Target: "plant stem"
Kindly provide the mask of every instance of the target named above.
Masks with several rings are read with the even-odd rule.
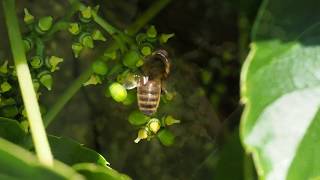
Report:
[[[31,133],[37,156],[40,162],[46,165],[51,166],[53,163],[53,159],[42,120],[39,106],[34,89],[30,72],[27,62],[22,39],[21,34],[19,28],[18,20],[15,11],[15,0],[3,0],[3,8],[6,20],[7,28],[12,51],[17,74],[20,88],[29,123],[30,125]]]
[[[68,101],[73,97],[82,86],[90,77],[92,73],[91,66],[92,65],[90,65],[87,70],[84,71],[65,91],[58,99],[56,103],[52,106],[44,118],[44,122],[46,126],[47,127],[54,119],[63,108]],[[127,29],[127,33],[130,35],[134,35],[157,14],[169,3],[172,1],[170,0],[158,0],[144,13],[129,27]],[[105,52],[109,52],[118,49],[118,44],[114,43],[113,42],[105,51]],[[76,3],[76,0],[69,0],[69,2]],[[98,59],[101,57],[97,58]]]

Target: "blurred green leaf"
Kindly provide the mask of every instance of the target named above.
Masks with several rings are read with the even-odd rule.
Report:
[[[239,180],[244,179],[243,176],[243,154],[244,154],[240,141],[238,131],[234,131],[231,135],[231,136],[227,138],[226,142],[222,148],[221,151],[215,172],[215,178],[213,179],[234,180],[236,176],[237,178],[235,179]]]
[[[85,162],[89,163],[94,163],[102,166],[106,166],[109,164],[103,156],[93,150],[89,149],[78,143],[77,142],[70,139],[60,137],[56,137],[51,135],[49,137],[49,141],[52,151],[54,157],[59,160],[69,165],[73,165],[79,163]]]
[[[86,163],[80,163],[82,164],[77,164],[72,167],[88,179],[93,180],[129,180],[132,179],[123,174],[121,174],[114,170],[109,167],[103,167],[94,165],[96,164]]]
[[[18,121],[11,119],[0,117],[0,137],[5,139],[16,144],[23,145],[26,137],[27,136],[23,129],[21,128],[18,122]]]
[[[320,152],[318,146],[320,135],[319,117],[320,96],[319,75],[320,63],[320,38],[319,13],[320,1],[314,0],[301,1],[297,0],[270,0],[264,2],[261,8],[253,30],[253,41],[250,53],[243,67],[241,77],[241,90],[242,100],[246,105],[242,120],[241,138],[248,152],[253,153],[255,165],[260,178],[269,180],[282,179],[294,180],[319,178],[320,174]],[[309,12],[315,12],[311,16]]]
[[[73,169],[55,160],[53,168],[41,165],[34,155],[20,147],[13,144],[1,138],[0,139],[0,179],[30,179],[34,180],[53,179],[57,180],[62,179],[84,179],[80,175],[76,173]]]

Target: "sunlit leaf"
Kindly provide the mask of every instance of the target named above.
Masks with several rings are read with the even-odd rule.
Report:
[[[297,0],[270,0],[264,2],[261,8],[253,30],[253,42],[251,46],[251,51],[243,67],[241,77],[241,89],[242,101],[246,106],[242,119],[241,130],[241,137],[247,152],[253,153],[256,168],[261,179],[274,180],[291,179],[312,179],[320,176],[320,151],[317,147],[320,137],[319,115],[320,97],[320,34],[319,13],[320,1],[314,0],[301,1]]]

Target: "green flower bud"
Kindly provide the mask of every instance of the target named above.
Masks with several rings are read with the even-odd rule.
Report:
[[[35,56],[30,59],[30,63],[31,67],[35,69],[39,69],[44,63],[43,59],[39,56]]]
[[[6,80],[5,82],[4,82],[0,85],[0,89],[2,93],[10,91],[12,87]]]
[[[154,27],[153,25],[149,27],[147,31],[147,36],[150,38],[156,38],[157,34],[157,29],[156,31],[155,25]]]
[[[117,52],[115,51],[111,51],[113,52],[108,52],[104,53],[104,56],[110,59],[115,60],[117,57]]]
[[[180,123],[180,120],[175,119],[171,116],[170,115],[168,116],[164,119],[164,124],[167,126],[171,126],[171,125]]]
[[[34,46],[34,44],[31,38],[27,38],[23,39],[25,51],[26,52],[30,51]]]
[[[120,84],[116,82],[112,83],[109,87],[109,89],[111,96],[115,101],[120,102],[124,101],[125,100],[127,96],[127,92],[125,88]]]
[[[106,75],[108,71],[108,67],[106,63],[100,60],[96,61],[92,64],[92,66],[93,72],[100,75]]]
[[[137,63],[136,62],[136,67],[141,67],[144,63],[143,59],[139,59]]]
[[[167,41],[171,38],[175,36],[175,34],[173,33],[171,34],[161,34],[159,38],[160,43],[163,44],[167,43]]]
[[[82,44],[78,43],[73,43],[72,46],[73,53],[75,58],[78,58],[83,49],[83,48]]]
[[[79,38],[79,42],[85,47],[89,48],[93,48],[94,47],[94,43],[92,38],[90,34],[88,33],[82,33]]]
[[[136,37],[136,42],[139,44],[141,44],[145,42],[148,38],[147,34],[143,33],[139,33]]]
[[[139,52],[138,52],[134,50],[131,50],[127,52],[124,56],[123,60],[123,64],[127,67],[131,68],[135,68],[137,63],[141,58]]]
[[[40,82],[36,79],[31,80],[33,81],[33,85],[36,92],[38,91],[40,86]]]
[[[147,125],[148,129],[155,134],[158,132],[161,127],[161,125],[160,120],[156,118],[151,118],[153,119],[150,119]]]
[[[174,134],[170,131],[166,129],[164,129],[160,131],[157,135],[158,138],[162,144],[166,146],[170,146],[174,144],[175,138]]]
[[[148,137],[148,132],[144,127],[142,130],[141,128],[138,132],[138,137],[133,141],[136,143],[137,143],[141,140],[143,139],[147,139]]]
[[[92,17],[92,11],[91,6],[90,8],[89,6],[85,8],[80,11],[80,19],[81,21],[86,23],[91,21]]]
[[[34,16],[30,14],[30,13],[27,8],[24,8],[24,21],[26,24],[30,24],[34,22]]]
[[[80,25],[77,23],[70,23],[69,26],[68,30],[71,34],[76,35],[78,35],[80,32]]]
[[[57,70],[59,70],[58,64],[64,61],[62,60],[64,59],[55,56],[51,56],[50,58],[47,57],[45,62],[47,67],[50,68],[50,71],[53,72]]]
[[[136,97],[136,93],[131,91],[129,91],[129,92],[126,99],[122,102],[124,105],[131,105],[134,101],[135,103]]]
[[[201,71],[201,79],[204,84],[207,85],[209,84],[212,78],[212,72],[204,69],[202,70]]]
[[[50,91],[52,88],[53,80],[52,76],[49,71],[44,71],[38,74],[39,81],[41,82],[42,86],[43,85]]]
[[[10,105],[12,106],[7,106],[0,108],[0,116],[3,117],[10,118],[14,118],[17,114],[18,116],[19,111],[18,108],[14,105]]]
[[[135,111],[131,112],[128,118],[129,123],[133,125],[138,126],[142,125],[148,122],[150,118],[139,111]]]
[[[2,99],[0,106],[3,107],[1,106],[6,106],[15,105],[16,103],[16,101],[12,98],[8,98],[6,99]]]
[[[141,45],[141,49],[140,50],[143,55],[146,56],[150,55],[152,53],[153,49],[152,45],[149,43],[144,43]]]
[[[97,29],[93,31],[92,36],[93,40],[104,41],[106,41],[106,38],[105,38],[100,30]]]
[[[8,61],[5,61],[0,67],[0,73],[5,74],[9,73],[8,72]]]
[[[53,22],[53,18],[51,16],[47,16],[47,17],[40,18],[38,23],[36,29],[38,33],[42,34],[48,31],[52,26]]]
[[[27,118],[27,113],[25,108],[23,108],[21,112],[22,116]]]
[[[20,126],[27,134],[29,131],[29,123],[27,119],[24,120],[20,122]]]
[[[88,81],[83,84],[83,86],[94,85],[101,84],[102,83],[101,78],[97,75],[93,75],[95,74],[91,75]]]

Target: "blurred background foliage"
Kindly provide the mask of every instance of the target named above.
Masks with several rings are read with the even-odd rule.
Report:
[[[83,88],[67,105],[56,120],[49,127],[49,133],[59,136],[70,137],[103,154],[111,164],[114,169],[127,174],[134,179],[204,179],[255,179],[250,159],[244,155],[238,136],[238,127],[242,108],[239,102],[239,75],[241,65],[248,52],[251,26],[258,10],[260,0],[174,0],[149,23],[155,25],[159,32],[170,33],[175,33],[175,37],[169,42],[166,48],[172,56],[173,69],[167,82],[170,89],[178,93],[171,103],[161,103],[159,110],[160,114],[169,114],[181,120],[181,124],[171,128],[176,136],[176,143],[171,147],[164,147],[155,139],[137,144],[133,143],[137,130],[127,122],[129,113],[137,109],[136,103],[130,106],[115,103],[111,98],[107,98],[104,93],[106,85],[91,86]],[[96,46],[94,50],[85,52],[79,60],[75,60],[70,49],[72,40],[67,33],[59,33],[54,40],[50,42],[47,52],[59,55],[65,59],[59,72],[55,73],[53,91],[44,93],[41,101],[48,109],[68,85],[105,47],[101,44]],[[96,0],[85,2],[91,5],[100,4],[100,15],[122,30],[132,23],[136,17],[147,9],[153,1],[149,0],[115,0],[101,1]],[[67,2],[62,0],[52,1],[29,0],[18,2],[19,17],[23,17],[22,9],[26,7],[38,16],[53,15],[55,19],[62,17],[65,13]],[[10,56],[5,27],[2,13],[0,13],[0,32],[1,36],[0,49],[0,59]]]

